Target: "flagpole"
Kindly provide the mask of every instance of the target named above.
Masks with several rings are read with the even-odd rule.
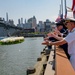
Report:
[[[61,16],[61,3],[60,5],[59,16]]]
[[[64,0],[65,8],[65,19],[67,16],[67,9],[66,4],[66,0]]]
[[[61,14],[62,14],[61,18],[63,19],[63,0],[61,0]]]

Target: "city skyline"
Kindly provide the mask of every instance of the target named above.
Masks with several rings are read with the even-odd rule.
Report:
[[[56,0],[58,1],[54,0],[29,0],[31,1],[27,0],[1,0],[0,3],[0,17],[2,17],[6,19],[6,14],[7,12],[9,16],[8,17],[9,19],[13,19],[15,24],[19,23],[18,22],[18,19],[21,18],[28,20],[30,18],[34,16],[36,17],[38,23],[38,21],[44,21],[46,21],[44,20],[49,19],[51,21],[56,21],[54,20],[58,17],[59,11],[61,0]],[[67,6],[71,7],[72,5],[72,0],[66,0],[67,4]],[[71,14],[72,16],[72,13]]]

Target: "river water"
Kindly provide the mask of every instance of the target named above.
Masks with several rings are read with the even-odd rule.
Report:
[[[25,41],[23,43],[11,45],[2,45],[4,46],[0,45],[0,75],[26,75],[26,72],[27,68],[32,67],[36,64],[37,60],[37,59],[40,55],[40,52],[43,50],[44,46],[42,45],[41,44],[43,40],[43,38],[41,37],[36,37],[32,38],[25,38]]]

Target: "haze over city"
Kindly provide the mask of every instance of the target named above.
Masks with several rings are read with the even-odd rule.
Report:
[[[13,19],[15,24],[19,23],[18,22],[18,20],[19,18],[28,19],[34,16],[36,17],[37,21],[37,22],[41,20],[42,21],[46,21],[44,20],[49,19],[51,21],[56,21],[54,20],[58,17],[61,1],[62,0],[1,0],[0,3],[0,17],[2,17],[6,19],[6,11],[8,13],[9,19]],[[71,8],[72,6],[72,0],[66,0],[67,4],[67,6]],[[69,12],[68,15],[71,16],[72,16],[72,13]],[[64,6],[63,7],[64,9]]]

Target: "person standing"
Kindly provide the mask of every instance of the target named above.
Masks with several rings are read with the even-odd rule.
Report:
[[[71,64],[75,71],[75,19],[71,19],[67,18],[69,19],[65,19],[65,26],[68,28],[69,32],[69,33],[66,37],[59,41],[54,42],[50,41],[49,41],[45,43],[42,44],[44,45],[62,45],[67,43],[68,45],[68,52],[70,56],[70,60]]]

